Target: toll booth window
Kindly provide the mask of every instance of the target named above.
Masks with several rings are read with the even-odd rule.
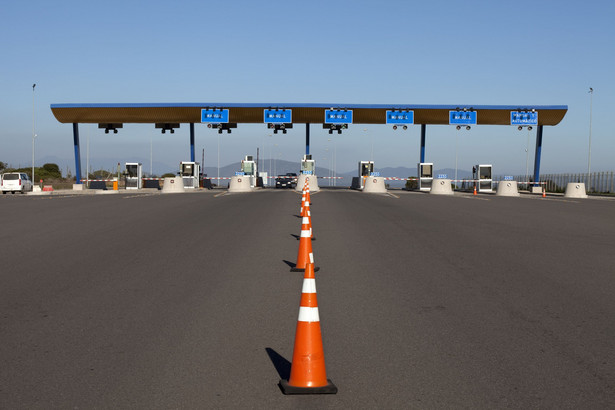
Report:
[[[425,177],[432,177],[432,166],[430,165],[423,165],[422,168],[422,176]]]
[[[243,169],[244,168],[243,172],[247,175],[252,175],[254,172],[254,167],[252,163],[244,163]]]
[[[489,167],[481,167],[480,170],[480,178],[478,179],[491,179],[491,168]]]
[[[369,176],[369,168],[368,164],[363,164],[361,174],[363,176]]]
[[[129,165],[131,166],[127,166],[126,170],[129,177],[137,177],[137,166],[133,165]]]
[[[192,169],[192,165],[184,165],[182,175],[187,176],[192,176],[193,172]]]
[[[304,171],[313,171],[314,169],[314,162],[310,161],[311,162],[307,162],[307,161],[303,163],[303,167],[302,167]]]

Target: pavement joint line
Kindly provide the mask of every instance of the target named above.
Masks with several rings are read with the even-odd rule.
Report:
[[[228,192],[221,192],[223,193],[216,194],[215,193],[214,198],[216,198],[220,196],[223,196],[228,195]]]
[[[388,195],[397,199],[399,199],[399,196],[396,195],[389,192],[387,192],[387,196]]]

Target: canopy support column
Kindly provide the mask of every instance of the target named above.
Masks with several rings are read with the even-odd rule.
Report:
[[[195,162],[195,140],[194,123],[190,123],[190,160],[191,162]]]
[[[310,139],[310,124],[308,123],[306,123],[306,155],[309,155]]]
[[[540,176],[540,169],[541,151],[542,145],[543,127],[544,126],[540,125],[537,127],[536,138],[535,160],[534,163],[534,182],[539,182]],[[539,186],[538,184],[534,184],[534,186]]]
[[[82,184],[81,177],[81,162],[80,155],[79,134],[78,123],[73,123],[73,136],[74,144],[75,166],[75,170],[76,184]]]
[[[421,124],[421,133],[420,152],[420,163],[424,163],[425,161],[425,144],[426,128],[426,124]]]

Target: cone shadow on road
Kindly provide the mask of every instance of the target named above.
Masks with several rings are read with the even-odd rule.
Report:
[[[298,240],[300,240],[300,236],[295,234],[289,234],[294,237]]]
[[[290,362],[271,348],[268,347],[265,349],[271,361],[279,375],[280,378],[286,380],[290,377],[291,367],[291,362]]]
[[[290,261],[284,260],[282,261],[287,264],[291,269],[296,267],[296,263]]]

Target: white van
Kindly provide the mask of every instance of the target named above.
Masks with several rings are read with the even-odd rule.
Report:
[[[14,194],[16,192],[21,192],[22,194],[28,191],[32,191],[33,185],[26,173],[20,173],[14,172],[12,173],[7,173],[3,174],[1,180],[0,184],[0,188],[3,194],[10,192]]]

